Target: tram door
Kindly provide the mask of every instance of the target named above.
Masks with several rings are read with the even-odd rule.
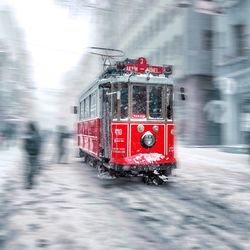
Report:
[[[101,90],[101,99],[102,103],[101,108],[101,119],[102,117],[101,126],[102,137],[101,142],[103,150],[103,156],[106,158],[110,158],[110,140],[111,142],[110,135],[111,115],[111,96],[110,94],[111,90],[110,86],[108,87],[102,87]]]

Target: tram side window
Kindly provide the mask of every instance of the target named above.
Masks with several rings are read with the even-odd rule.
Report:
[[[149,114],[150,118],[161,118],[163,117],[162,110],[162,87],[161,87],[154,86],[149,88]]]
[[[126,83],[122,83],[121,86],[121,119],[126,119],[128,116],[128,84]]]
[[[146,113],[147,101],[146,103],[147,97],[147,93],[146,86],[133,86],[133,95],[132,93],[133,98],[133,102],[132,117],[135,118],[144,118],[146,117]]]
[[[88,97],[84,99],[84,116],[85,118],[89,118],[89,97]]]
[[[84,101],[80,102],[80,118],[81,120],[84,119],[84,102],[82,102]]]
[[[91,93],[90,100],[90,114],[91,118],[97,117],[96,116],[96,92],[92,94]]]
[[[112,94],[112,111],[113,119],[117,119],[118,117],[118,100],[117,98],[118,94],[117,96],[118,90],[118,85],[116,82],[114,85],[113,83]]]
[[[166,115],[168,120],[172,120],[173,118],[173,87],[171,86],[167,86],[166,97],[167,98],[166,103]]]

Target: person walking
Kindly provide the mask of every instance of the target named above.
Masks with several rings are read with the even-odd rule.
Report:
[[[67,162],[67,148],[66,141],[69,137],[69,133],[67,132],[67,128],[64,126],[58,126],[57,130],[57,143],[58,153],[58,157],[57,161],[59,164],[62,163],[66,164]]]
[[[24,148],[26,155],[26,167],[25,171],[26,187],[27,188],[29,189],[33,187],[34,183],[34,176],[37,172],[38,170],[39,162],[38,161],[40,152],[41,144],[41,138],[37,127],[34,122],[29,122],[27,125],[27,129],[24,138]]]

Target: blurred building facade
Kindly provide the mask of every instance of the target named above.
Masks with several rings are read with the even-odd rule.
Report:
[[[194,1],[185,4],[181,1],[166,0],[152,1],[149,6],[142,0],[137,0],[132,2],[127,0],[119,1],[107,0],[107,11],[102,14],[99,18],[97,44],[101,47],[106,47],[120,49],[124,51],[126,57],[133,58],[143,56],[148,59],[150,64],[169,64],[174,65],[174,76],[176,80],[176,86],[185,86],[188,98],[185,103],[177,102],[176,123],[179,136],[186,144],[195,145],[220,144],[220,132],[221,124],[213,120],[209,119],[208,108],[210,101],[218,98],[219,91],[214,88],[213,79],[212,24],[212,16],[207,14],[195,12]]]
[[[22,32],[19,28],[10,8],[5,5],[0,5],[0,122],[0,130],[9,123],[13,124],[23,119],[32,113],[32,94],[30,90],[32,86],[29,76],[29,72],[30,68],[28,62],[29,60],[24,45]]]
[[[250,11],[250,1],[246,0],[239,0],[235,1],[224,1],[224,14],[216,17],[214,27],[214,63],[215,85],[220,91],[224,113],[223,114],[223,134],[222,132],[223,143],[226,147],[231,148],[238,145],[244,145],[249,144],[250,120],[250,19],[249,15]]]
[[[82,58],[80,62],[70,71],[66,73],[62,82],[63,86],[63,90],[58,100],[59,106],[58,114],[59,114],[56,118],[58,124],[62,124],[66,126],[70,129],[73,130],[78,119],[79,114],[73,114],[73,106],[79,106],[78,100],[82,91],[88,87],[96,78],[100,73],[101,69],[102,63],[99,58],[93,55],[89,54],[85,54]],[[67,119],[64,118],[67,117]]]
[[[176,97],[176,124],[179,137],[186,145],[235,145],[248,143],[250,109],[249,80],[249,26],[250,18],[248,17],[250,1],[246,0],[221,0],[207,1],[199,0],[181,1],[167,0],[151,1],[150,6],[142,0],[131,1],[127,0],[116,1],[112,0],[96,1],[98,7],[93,13],[94,18],[93,23],[95,38],[92,45],[123,50],[126,58],[136,58],[142,56],[146,57],[150,64],[174,64],[174,76],[176,80],[176,89],[182,85],[186,88],[187,100],[182,102]],[[72,77],[75,86],[82,86],[78,89],[83,89],[98,73],[101,68],[101,60],[95,60],[90,55],[85,55]],[[200,11],[196,5],[203,6],[217,6],[223,12],[205,11]],[[75,77],[78,73],[81,77]]]

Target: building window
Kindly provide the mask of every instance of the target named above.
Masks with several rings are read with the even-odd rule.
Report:
[[[206,50],[212,50],[213,42],[212,44],[213,38],[213,32],[210,30],[204,30],[203,33],[203,49]]]
[[[235,49],[235,54],[237,57],[240,56],[244,56],[245,53],[246,43],[245,25],[241,24],[237,24],[239,25],[233,25],[233,31],[234,39],[235,45],[234,43]]]

